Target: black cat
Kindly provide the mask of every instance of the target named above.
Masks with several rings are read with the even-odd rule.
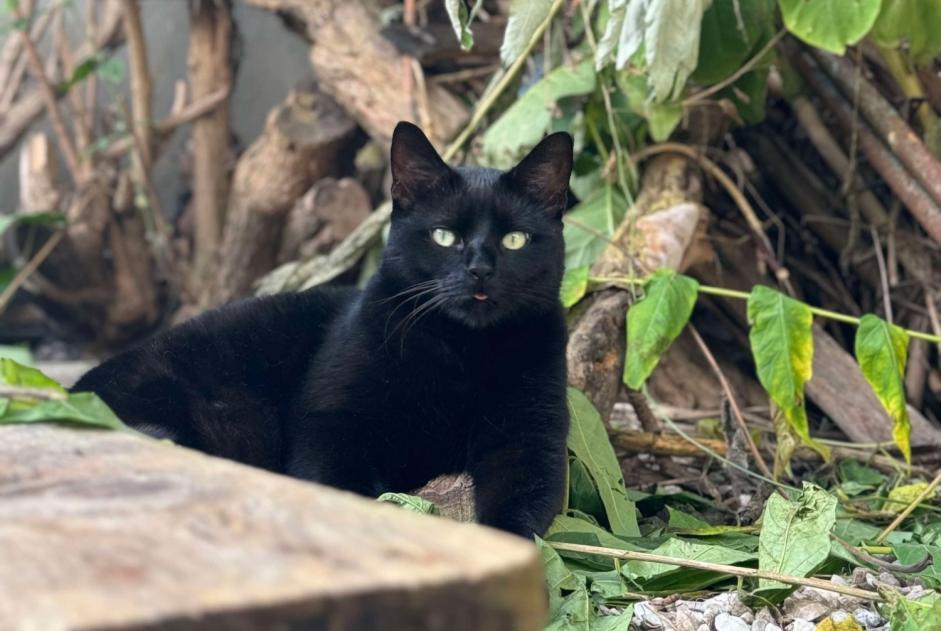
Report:
[[[558,297],[563,268],[562,214],[566,206],[572,159],[572,139],[562,132],[548,136],[512,171],[446,166],[417,126],[401,122],[394,131],[391,153],[393,210],[390,236],[378,271],[363,290],[326,288],[241,301],[197,317],[107,361],[82,377],[73,390],[95,390],[127,423],[147,433],[213,454],[366,495],[413,490],[439,474],[466,471],[475,479],[478,521],[524,536],[543,533],[561,506],[564,492],[568,419],[565,397],[565,321]]]

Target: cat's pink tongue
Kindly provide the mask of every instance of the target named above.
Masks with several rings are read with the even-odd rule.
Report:
[[[476,300],[480,301],[484,301],[488,299],[488,295],[486,293],[482,292],[476,292],[473,296]]]

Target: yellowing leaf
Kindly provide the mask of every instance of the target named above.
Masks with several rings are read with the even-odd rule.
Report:
[[[639,389],[655,368],[660,358],[687,324],[696,301],[699,285],[696,280],[686,276],[676,274],[673,270],[663,269],[656,272],[646,287],[644,297],[629,308],[627,316],[627,352],[623,377],[625,384],[634,389]]]
[[[888,496],[888,500],[884,502],[882,509],[886,511],[898,513],[905,509],[909,505],[927,488],[928,483],[923,481],[905,485],[900,485],[891,490]],[[933,498],[929,496],[925,501],[929,501]]]
[[[891,418],[893,423],[892,437],[909,464],[911,460],[910,438],[911,428],[905,397],[905,371],[909,336],[904,330],[872,314],[867,314],[861,318],[855,341],[855,354],[863,374]]]
[[[759,380],[771,398],[784,414],[789,424],[804,443],[819,452],[825,459],[829,459],[829,449],[813,440],[810,436],[804,397],[804,385],[812,376],[813,343],[812,338],[812,314],[808,306],[766,286],[755,286],[748,299],[748,319],[751,325],[749,338]]]
[[[561,301],[565,308],[569,308],[578,303],[585,294],[588,286],[589,270],[589,266],[579,266],[565,271],[562,281],[560,293]]]

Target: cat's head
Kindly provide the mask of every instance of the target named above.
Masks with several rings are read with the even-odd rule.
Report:
[[[573,151],[571,137],[563,132],[547,136],[517,165],[507,172],[477,167],[451,167],[445,164],[419,128],[403,121],[394,130],[391,152],[393,214],[389,242],[382,260],[383,275],[392,280],[400,291],[408,290],[414,307],[439,311],[471,327],[481,328],[506,320],[557,308],[564,261],[562,214],[567,205]]]

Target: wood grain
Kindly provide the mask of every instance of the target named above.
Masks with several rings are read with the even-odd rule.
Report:
[[[545,591],[535,548],[527,542],[483,527],[415,514],[318,485],[308,484],[128,434],[40,425],[0,426],[0,629],[470,629],[541,629],[545,613]]]

